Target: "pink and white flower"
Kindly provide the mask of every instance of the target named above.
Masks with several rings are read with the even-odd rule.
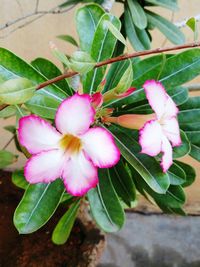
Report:
[[[98,182],[98,178],[97,167],[102,168],[108,168],[113,166],[119,161],[120,153],[114,142],[112,135],[106,129],[99,127],[89,128],[94,122],[95,111],[91,104],[91,99],[89,95],[80,95],[77,93],[62,102],[57,111],[55,121],[56,129],[50,123],[35,115],[26,116],[20,119],[19,124],[19,141],[32,155],[25,165],[25,177],[30,183],[51,182],[60,177],[62,178],[68,192],[75,196],[82,196],[90,189],[96,186]]]
[[[142,152],[151,156],[156,156],[161,152],[163,153],[161,161],[161,165],[164,172],[166,172],[173,163],[172,151],[172,147],[181,146],[180,130],[177,118],[178,110],[175,103],[167,93],[161,83],[153,80],[148,80],[150,81],[146,81],[143,87],[145,91],[148,101],[152,109],[154,110],[156,118],[151,120],[147,121],[144,126],[140,131],[140,135],[139,142],[142,148],[141,154]]]

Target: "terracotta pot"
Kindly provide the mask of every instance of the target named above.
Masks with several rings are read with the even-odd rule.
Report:
[[[63,207],[59,208],[49,222],[41,229],[35,233],[28,235],[19,235],[13,224],[13,214],[16,207],[19,202],[23,192],[12,184],[10,177],[12,175],[8,172],[0,172],[0,266],[3,267],[78,267],[93,267],[97,265],[105,246],[105,236],[94,225],[91,221],[86,221],[85,216],[83,221],[81,217],[75,222],[75,224],[70,237],[68,241],[65,245],[59,246],[54,245],[51,241],[51,233],[56,223],[63,213]]]

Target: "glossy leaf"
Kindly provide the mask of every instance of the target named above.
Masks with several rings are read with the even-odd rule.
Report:
[[[30,99],[33,95],[36,89],[36,87],[33,82],[25,78],[16,78],[3,82],[5,83],[0,84],[0,101],[3,103],[11,105],[14,105],[23,103]]]
[[[186,134],[182,131],[181,132],[181,136],[182,144],[180,146],[176,147],[173,148],[173,158],[179,158],[184,156],[190,153],[191,148],[190,143]]]
[[[157,6],[161,6],[162,7],[167,8],[173,11],[177,11],[178,9],[177,0],[146,0],[147,3],[150,3]]]
[[[35,60],[31,62],[32,66],[36,69],[48,79],[51,79],[56,77],[62,74],[62,73],[59,68],[50,61],[44,58],[36,58]],[[64,80],[59,81],[53,84],[55,85],[62,89],[64,91],[69,95],[70,95],[73,93],[66,79],[62,79]]]
[[[99,172],[99,186],[98,184],[96,188],[90,190],[87,194],[90,205],[92,215],[99,226],[102,229],[106,232],[115,232],[117,231],[123,226],[125,218],[124,212],[122,208],[116,193],[111,182],[110,174],[108,169],[100,169]]]
[[[70,59],[70,66],[73,70],[78,72],[82,74],[85,73],[86,73],[93,69],[96,63],[93,59],[88,53],[81,51],[77,51],[73,53]]]
[[[163,194],[165,193],[170,184],[168,175],[163,173],[161,168],[156,160],[152,157],[140,153],[141,149],[139,145],[133,137],[133,134],[131,130],[128,130],[121,127],[112,125],[109,129],[113,135],[122,155],[126,160],[141,176],[150,187],[156,192]]]
[[[0,169],[4,168],[9,165],[15,162],[16,162],[17,158],[17,156],[10,152],[6,150],[0,150]]]
[[[147,18],[143,8],[141,6],[137,0],[127,0],[128,8],[129,6],[130,13],[132,17],[132,20],[136,27],[137,27],[142,30],[143,28],[144,30],[147,26]]]
[[[186,176],[186,181],[181,185],[184,187],[190,186],[195,180],[196,174],[196,173],[195,169],[191,166],[183,162],[178,161],[174,161],[175,163],[176,164],[184,171]]]
[[[159,80],[165,86],[166,90],[172,89],[189,81],[193,79],[200,74],[200,49],[190,49],[192,50],[185,51],[181,53],[171,56],[167,59]],[[138,69],[140,66],[141,68],[138,75],[141,78],[137,79],[137,73],[133,68],[134,76],[135,80],[133,81],[132,86],[138,88],[138,89],[129,96],[122,99],[115,100],[108,105],[113,105],[121,106],[125,104],[131,104],[145,99],[144,91],[142,87],[145,81],[152,79],[157,79],[157,75],[159,74],[162,62],[150,67],[151,61],[155,62],[155,59],[148,59],[146,67],[146,62],[142,61],[136,63]],[[141,74],[143,70],[143,77]]]
[[[3,48],[0,48],[0,55],[1,53],[0,62],[0,82],[1,82],[12,79],[22,77],[26,78],[30,80],[36,85],[46,81],[46,78],[34,68],[30,65],[15,55],[11,52]],[[30,106],[35,104],[35,98],[37,98],[37,104],[41,105],[42,102],[45,102],[47,105],[47,101],[43,98],[48,98],[49,109],[56,106],[57,108],[59,104],[60,104],[62,100],[68,96],[66,92],[59,88],[54,85],[49,85],[44,88],[40,90],[37,91],[31,99],[27,102]]]
[[[109,21],[106,22],[106,23],[108,27],[108,28],[110,31],[116,38],[118,40],[123,44],[126,46],[127,46],[126,41],[124,37],[118,29]]]
[[[91,50],[91,57],[97,62],[99,62],[107,59],[111,57],[114,51],[115,45],[117,40],[109,30],[106,22],[110,22],[119,30],[121,26],[119,19],[112,15],[108,14],[104,14],[101,18],[96,29],[93,40]],[[84,91],[86,93],[91,93],[96,91],[98,86],[101,82],[105,73],[106,69],[105,65],[104,67],[96,68],[96,69],[89,72],[86,76],[83,83]]]
[[[13,184],[20,188],[25,190],[28,186],[29,184],[26,180],[24,176],[24,171],[22,170],[17,170],[13,172],[12,175],[12,180]]]
[[[79,37],[81,50],[90,53],[95,32],[100,19],[105,12],[99,5],[93,4],[89,4],[81,8],[79,8],[76,14],[76,26]]]
[[[71,205],[67,211],[61,218],[57,224],[53,232],[52,236],[52,240],[55,244],[60,245],[66,243],[69,237],[73,226],[75,221],[80,203],[80,199],[78,199]]]
[[[21,201],[15,211],[14,218],[14,224],[20,234],[26,234],[34,232],[43,226],[51,217],[57,208],[61,198],[64,192],[64,188],[63,184],[61,180],[57,179],[57,180],[51,183],[46,184],[40,183],[33,185],[29,185],[25,192],[23,197]]]
[[[170,185],[165,194],[159,194],[154,191],[149,187],[138,173],[131,167],[130,169],[132,173],[132,177],[137,188],[141,193],[145,195],[148,200],[149,196],[154,199],[154,200],[157,204],[164,212],[171,213],[176,213],[176,209],[180,212],[181,207],[185,202],[185,195],[183,190],[181,186],[179,185]]]
[[[110,169],[109,170],[112,183],[119,198],[121,198],[125,204],[126,203],[130,208],[131,206],[131,202],[136,200],[136,192],[134,183],[125,167],[125,166],[122,160],[120,160],[120,162],[114,167]]]
[[[78,47],[78,44],[74,38],[70,35],[60,35],[56,37],[71,44],[77,47]]]
[[[186,183],[186,175],[184,171],[180,166],[175,163],[173,163],[173,165],[169,168],[168,173],[170,181],[170,184],[173,185],[182,185],[185,181]]]
[[[179,30],[179,28],[169,21],[163,17],[150,11],[147,11],[146,9],[147,18],[149,22],[160,30],[172,43],[177,44],[177,45],[182,44],[185,42],[185,38],[183,33]]]
[[[12,116],[16,114],[16,107],[14,106],[8,106],[6,107],[0,111],[0,118],[7,118]]]
[[[132,46],[136,51],[140,51],[150,49],[150,41],[149,37],[147,33],[144,29],[142,30],[141,30],[134,25],[133,19],[131,15],[130,9],[127,7],[125,10],[124,17],[126,33],[129,40]]]
[[[188,20],[187,20],[186,24],[194,33],[194,41],[197,41],[198,37],[198,31],[197,22],[195,18],[193,17],[191,18]]]
[[[128,60],[123,61],[117,62],[112,64],[109,70],[107,75],[106,76],[106,81],[105,86],[103,91],[105,92],[114,88],[115,87],[116,87],[124,73],[127,69],[129,65],[130,64]]]

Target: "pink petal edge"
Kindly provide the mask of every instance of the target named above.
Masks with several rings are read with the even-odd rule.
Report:
[[[93,149],[95,144],[91,145],[88,142],[88,150],[90,150],[91,152],[90,154],[86,147],[84,150],[84,153],[86,157],[92,161],[94,166],[101,168],[110,168],[117,164],[120,159],[121,154],[119,148],[116,146],[114,138],[111,133],[107,130],[101,127],[92,127],[94,128],[90,128],[88,131],[84,136],[88,136],[87,135],[87,133],[90,134],[93,132],[96,133],[95,137],[97,137],[98,130],[99,131],[104,133],[105,135],[108,139],[104,141],[103,145],[109,140],[110,145],[111,143],[111,147],[108,147],[107,145],[106,149],[110,149],[114,151],[110,151],[115,154],[113,155],[112,153],[111,158],[108,163],[102,163],[101,156],[105,158],[105,153],[104,153],[101,155],[95,155],[94,151],[91,150],[91,148]],[[97,143],[102,141],[98,138],[96,142]],[[95,160],[95,157],[97,157],[99,158]],[[84,139],[84,137],[83,136],[83,141]],[[101,160],[101,164],[100,162]]]
[[[39,137],[38,143],[39,149],[37,149],[35,143],[33,147],[34,148],[31,148],[30,141],[25,140],[26,138],[22,135],[24,135],[23,131],[26,126],[27,123],[32,121],[32,125],[34,122],[33,123],[34,119],[37,123],[42,124],[38,126],[41,127],[39,126],[43,127],[45,125],[48,129],[49,133],[50,131],[52,132],[51,134],[55,139],[59,139],[61,136],[59,132],[47,121],[43,119],[36,115],[29,115],[21,118],[20,117],[18,131],[18,136],[20,144],[26,148],[27,149],[29,153],[33,154],[41,152],[47,150],[52,149],[57,147],[53,147],[54,144],[42,144],[47,147],[46,148],[42,148],[41,142],[41,138],[40,139]],[[29,138],[31,139],[31,134],[29,131],[28,133],[30,136]],[[41,130],[40,133],[40,138],[42,133],[42,131]],[[31,126],[34,127],[34,126],[35,125]],[[52,134],[53,132],[54,136]],[[54,140],[55,142],[57,141],[55,140]],[[47,140],[46,138],[45,141]],[[52,142],[52,138],[51,139]]]
[[[79,93],[75,93],[74,95],[64,100],[59,106],[56,113],[55,117],[55,121],[56,127],[60,132],[64,134],[67,133],[77,134],[82,134],[88,130],[90,126],[94,121],[95,111],[91,104],[91,96],[87,94],[84,94],[80,95]],[[88,109],[86,113],[85,109],[80,112],[80,114],[75,114],[76,110],[77,109],[73,110],[73,101],[76,101],[78,98],[80,102],[81,101],[87,102],[87,103],[84,108],[87,107]],[[87,114],[88,111],[89,112],[89,116],[84,118],[86,123],[82,124],[81,125],[83,119],[83,115]],[[71,114],[65,114],[68,112],[70,105],[71,107]],[[72,124],[74,123],[78,124],[73,129]],[[68,118],[66,117],[69,116]]]

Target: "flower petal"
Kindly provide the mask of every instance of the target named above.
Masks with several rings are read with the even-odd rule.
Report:
[[[176,118],[170,118],[172,119],[165,120],[163,125],[162,126],[163,131],[166,136],[170,142],[171,142],[173,146],[179,146],[181,145],[181,141],[180,132],[178,121]]]
[[[175,116],[177,115],[179,111],[175,103],[170,96],[167,95],[168,98],[166,102],[164,110],[163,119],[169,119],[173,117],[177,117]]]
[[[77,92],[76,94],[63,101],[59,107],[56,114],[55,121],[57,129],[62,133],[68,133],[77,135],[82,134],[87,131],[89,127],[94,121],[94,119],[95,111],[91,105],[91,103],[90,96],[85,94],[80,96]]]
[[[113,166],[119,161],[120,157],[120,152],[116,145],[112,136],[108,131],[100,127],[96,127],[88,130],[81,138],[81,139],[83,143],[83,148],[87,156],[91,159],[95,166],[97,166],[101,168],[108,168]]]
[[[92,162],[87,159],[86,158],[82,151],[81,153],[72,156],[69,161],[66,162],[64,167],[62,176],[67,190],[71,195],[77,196],[81,196],[87,193],[88,190],[97,186],[98,180],[97,168],[93,166]]]
[[[139,132],[139,144],[141,145],[142,149],[141,153],[143,153],[147,154],[151,156],[155,156],[160,153],[161,149],[162,141],[162,135],[163,137],[162,129],[159,123],[155,120],[151,120],[151,121],[146,122],[144,126]]]
[[[24,173],[26,178],[29,183],[33,184],[42,182],[46,183],[51,182],[60,177],[62,172],[62,167],[64,162],[64,158],[66,160],[63,155],[62,151],[55,149],[57,150],[51,150],[42,152],[31,157],[27,162],[25,166]]]
[[[61,133],[57,132],[55,128],[51,126],[51,124],[46,121],[35,115],[29,115],[31,116],[26,116],[20,119],[19,122],[19,127],[18,131],[19,135],[19,142],[20,142],[22,146],[26,147],[26,148],[31,154],[35,154],[45,150],[48,150],[53,149],[58,147],[58,143],[61,137]]]
[[[146,96],[151,107],[155,112],[159,120],[161,118],[165,110],[166,100],[167,102],[168,97],[164,88],[161,83],[154,80],[149,80],[145,82],[143,86],[144,90],[145,90]]]
[[[172,152],[172,148],[170,143],[166,137],[164,136],[163,135],[162,146],[162,150],[163,154],[161,162],[161,167],[162,165],[163,172],[167,172],[167,171],[172,164],[173,162]]]

